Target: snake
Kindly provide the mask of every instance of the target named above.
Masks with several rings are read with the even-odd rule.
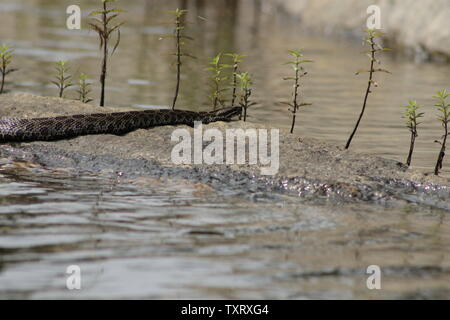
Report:
[[[109,134],[122,135],[138,129],[147,129],[160,126],[171,125],[183,125],[194,126],[195,122],[199,121],[205,124],[218,121],[230,121],[235,117],[241,114],[241,107],[229,107],[207,112],[197,112],[182,110],[152,110],[132,111],[105,113],[81,114],[62,116],[39,118],[6,118],[0,119],[0,143],[17,142],[48,141],[67,139],[85,135],[102,134]]]

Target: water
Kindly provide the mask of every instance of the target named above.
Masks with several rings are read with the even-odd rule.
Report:
[[[18,164],[2,159],[0,176],[0,298],[371,298],[449,298],[449,222],[447,212],[413,205],[390,207],[363,205],[334,206],[325,202],[313,205],[286,195],[275,201],[264,199],[251,201],[244,197],[225,197],[221,191],[185,181],[163,181],[144,178],[132,181],[108,177],[47,170],[31,164]],[[281,79],[291,73],[283,62],[289,59],[286,50],[305,47],[305,55],[313,60],[304,87],[305,99],[315,105],[302,111],[298,121],[298,134],[344,144],[361,106],[366,79],[353,73],[368,64],[359,43],[352,40],[334,40],[311,35],[281,13],[256,11],[252,1],[176,1],[134,1],[121,2],[127,12],[120,47],[112,59],[107,95],[107,104],[118,106],[134,105],[142,108],[167,107],[171,101],[175,82],[171,58],[164,54],[173,50],[170,40],[159,40],[162,34],[169,32],[167,10],[187,4],[190,11],[189,33],[197,40],[186,48],[198,58],[186,61],[179,105],[195,110],[206,109],[207,81],[206,60],[218,52],[238,52],[249,56],[243,67],[255,76],[255,99],[260,103],[251,111],[252,120],[287,128],[290,123],[289,115],[279,102],[289,98],[291,87]],[[81,31],[65,30],[65,6],[52,1],[3,0],[0,4],[0,39],[16,48],[15,64],[21,71],[11,75],[10,91],[56,95],[56,89],[49,85],[54,61],[69,58],[74,72],[89,72],[93,78],[98,78],[99,56],[95,33],[87,31],[86,18]],[[401,117],[407,99],[416,99],[427,107],[414,162],[416,168],[431,171],[437,156],[438,146],[432,142],[441,135],[430,97],[436,90],[446,86],[450,77],[447,65],[417,64],[387,55],[383,60],[393,74],[379,77],[380,86],[371,97],[367,114],[353,145],[355,149],[401,160],[406,156],[409,138]],[[382,266],[383,291],[371,291],[366,288],[365,268],[373,264]],[[83,288],[80,292],[65,289],[66,268],[73,264],[81,266]],[[84,13],[93,9],[91,1],[80,1]],[[97,99],[99,87],[95,83],[94,94]]]
[[[391,209],[367,206],[351,206],[333,207],[325,204],[314,206],[303,204],[293,197],[286,197],[281,201],[248,202],[240,198],[226,198],[206,186],[176,183],[159,183],[148,178],[132,182],[102,177],[73,177],[63,172],[50,172],[40,169],[11,168],[3,171],[0,179],[1,223],[0,298],[287,298],[390,298],[430,296],[448,297],[449,260],[446,254],[450,228],[448,215],[444,212],[412,206]],[[366,289],[364,271],[372,263],[384,267],[383,292],[374,292]],[[76,264],[82,269],[82,290],[74,292],[65,289],[66,267]]]

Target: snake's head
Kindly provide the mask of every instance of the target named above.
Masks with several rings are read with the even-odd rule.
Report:
[[[229,107],[220,109],[213,112],[213,115],[214,121],[229,121],[233,118],[241,115],[242,111],[242,107],[238,106],[234,106],[236,107]]]

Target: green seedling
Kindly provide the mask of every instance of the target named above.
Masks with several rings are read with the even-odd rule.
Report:
[[[228,66],[221,63],[222,53],[220,53],[212,59],[209,64],[211,66],[207,69],[212,72],[212,76],[210,78],[211,82],[211,86],[213,90],[212,95],[211,93],[210,98],[214,111],[219,107],[223,107],[226,101],[223,97],[223,93],[229,89],[225,88],[222,88],[222,84],[229,78],[223,75],[225,70]]]
[[[356,75],[363,73],[369,73],[369,77],[368,84],[365,95],[362,110],[360,114],[356,124],[347,142],[345,147],[347,150],[350,146],[354,136],[356,133],[366,108],[369,94],[373,91],[371,91],[372,86],[377,87],[378,83],[373,80],[375,72],[380,72],[391,73],[388,70],[380,68],[375,68],[375,64],[381,65],[381,61],[376,58],[376,56],[379,52],[386,51],[390,50],[390,49],[382,47],[376,40],[382,37],[384,34],[376,30],[372,29],[368,29],[366,32],[366,37],[362,40],[364,40],[364,44],[368,44],[370,46],[370,50],[363,52],[365,54],[369,56],[370,62],[370,70],[359,70]]]
[[[174,31],[172,35],[167,35],[163,37],[167,38],[171,38],[175,39],[176,52],[170,55],[176,56],[176,85],[175,92],[172,104],[172,110],[175,110],[177,100],[179,95],[181,79],[181,73],[182,61],[183,57],[195,58],[194,56],[188,53],[183,51],[182,48],[186,45],[186,41],[195,40],[184,33],[186,26],[185,17],[188,11],[176,8],[178,9],[169,12],[175,16],[174,23]]]
[[[85,73],[81,73],[79,76],[79,80],[78,84],[79,88],[77,92],[78,92],[79,96],[79,100],[84,103],[88,103],[92,101],[94,100],[88,97],[91,92],[90,85],[91,85],[88,81],[87,83],[88,77]]]
[[[294,59],[294,60],[284,63],[287,65],[291,65],[295,73],[295,77],[286,77],[282,79],[294,82],[293,88],[292,101],[290,102],[281,102],[284,104],[289,106],[289,110],[292,114],[292,123],[290,133],[293,134],[296,121],[297,110],[298,111],[300,107],[309,106],[312,104],[308,103],[300,103],[300,90],[299,92],[300,84],[300,79],[308,74],[305,70],[302,65],[305,63],[310,63],[314,61],[303,59],[303,55],[301,50],[290,50],[289,52]]]
[[[0,67],[1,77],[0,94],[2,94],[4,90],[5,79],[7,75],[15,71],[17,71],[17,69],[8,67],[10,66],[13,55],[13,49],[9,46],[5,45],[1,45],[3,46],[0,46]]]
[[[67,61],[60,60],[55,63],[55,68],[57,72],[56,80],[51,82],[57,86],[59,92],[59,96],[60,98],[64,98],[64,92],[65,90],[73,85],[71,81],[72,77],[69,73],[70,69],[69,65]]]
[[[438,101],[435,105],[440,113],[438,119],[441,123],[444,130],[444,133],[440,141],[434,141],[442,146],[439,153],[437,162],[435,168],[435,175],[439,175],[439,171],[443,168],[443,163],[445,155],[447,139],[449,135],[448,127],[450,122],[450,104],[446,103],[446,99],[450,96],[444,88],[444,90],[437,92],[437,96],[432,96]]]
[[[117,32],[117,38],[111,54],[112,57],[119,44],[121,39],[120,32],[120,27],[125,23],[123,22],[113,25],[112,26],[112,21],[119,16],[119,14],[125,11],[117,8],[108,9],[108,4],[117,1],[115,0],[102,0],[102,9],[97,11],[93,11],[88,15],[92,17],[93,22],[89,23],[90,27],[98,34],[100,42],[99,47],[103,54],[100,79],[101,89],[100,106],[104,106],[105,102],[105,87],[107,72],[107,66],[109,54],[109,42],[113,34]]]
[[[256,103],[250,102],[250,98],[252,93],[251,85],[252,86],[251,76],[249,73],[245,72],[245,73],[236,74],[237,81],[239,82],[241,92],[240,95],[240,106],[242,107],[243,113],[243,118],[245,123],[247,116],[247,111],[248,107],[249,107],[255,104]]]
[[[229,66],[233,69],[232,76],[232,84],[231,82],[232,89],[232,93],[231,106],[234,106],[237,96],[237,87],[239,66],[240,64],[246,56],[241,55],[234,53],[229,53],[224,55],[232,58],[232,66]],[[242,81],[241,84],[242,86]]]
[[[420,123],[418,120],[423,117],[424,113],[419,111],[423,106],[418,105],[416,101],[409,101],[408,105],[405,108],[404,118],[406,118],[406,125],[409,130],[411,134],[410,143],[410,147],[408,157],[406,163],[409,167],[411,164],[413,154],[415,145],[415,141],[418,136],[418,127]]]

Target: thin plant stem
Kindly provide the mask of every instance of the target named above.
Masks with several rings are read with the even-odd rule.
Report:
[[[293,105],[293,116],[291,128],[290,133],[292,134],[294,131],[294,129],[296,121],[296,113],[298,109],[299,108],[297,99],[298,99],[299,78],[299,68],[296,68],[295,73],[295,79]],[[297,56],[297,61],[298,63],[299,59]]]
[[[443,161],[445,156],[446,148],[447,138],[449,134],[448,126],[448,122],[445,122],[444,125],[444,132],[445,134],[443,140],[441,144],[441,147],[438,158],[435,168],[434,174],[437,175],[439,175],[439,171],[443,168]]]
[[[287,65],[291,65],[295,72],[293,77],[286,77],[282,79],[292,81],[294,82],[293,88],[292,100],[287,102],[281,102],[281,103],[289,106],[289,110],[292,114],[292,122],[291,126],[290,133],[293,134],[296,122],[297,113],[300,107],[310,106],[310,103],[299,103],[300,95],[300,90],[299,92],[300,84],[300,79],[308,74],[305,70],[302,65],[305,63],[310,63],[314,61],[303,59],[303,55],[301,50],[290,50],[289,52],[291,56],[295,58],[294,60],[284,63]]]
[[[175,39],[176,51],[177,52],[168,54],[176,56],[176,83],[175,90],[172,102],[172,110],[175,110],[179,95],[181,87],[181,71],[183,63],[183,57],[189,57],[194,59],[197,58],[181,49],[185,46],[187,41],[195,39],[185,34],[184,30],[187,23],[185,19],[188,12],[189,11],[177,8],[177,9],[169,13],[174,14],[175,18],[174,22],[175,28],[173,34],[163,36],[161,39],[166,38],[170,38]]]
[[[434,173],[435,175],[439,175],[439,171],[443,168],[443,165],[446,149],[447,140],[449,135],[449,130],[448,125],[450,122],[450,104],[447,104],[446,100],[450,95],[445,89],[439,92],[433,97],[439,100],[435,105],[438,109],[442,115],[439,116],[438,119],[441,123],[444,130],[444,134],[442,137],[442,141],[435,141],[441,145],[441,146],[435,168]]]
[[[237,95],[237,78],[238,64],[236,63],[233,68],[233,83],[232,98],[231,105],[233,108]]]
[[[177,16],[176,23],[176,42],[177,54],[176,52],[177,60],[177,81],[176,86],[175,93],[172,106],[172,110],[175,110],[175,108],[179,92],[180,87],[181,75],[181,41],[180,37],[181,29],[181,23],[180,18],[181,17]]]
[[[2,94],[4,89],[5,75],[5,73],[2,73],[2,78],[0,90],[0,94]]]
[[[103,51],[102,68],[100,81],[101,83],[101,91],[100,106],[104,107],[105,103],[105,90],[107,71],[107,65],[108,49],[107,42],[106,40],[103,46]],[[102,15],[103,25],[103,30],[107,30],[107,11],[106,2],[107,1],[103,2],[103,11]]]
[[[369,94],[371,91],[371,87],[373,79],[374,70],[375,56],[375,45],[373,41],[374,37],[371,37],[371,59],[372,57],[369,75],[369,80],[366,92],[362,109],[356,124],[346,144],[345,149],[349,148],[353,138],[356,133],[360,123],[365,111],[368,99]]]
[[[109,54],[109,42],[113,32],[117,32],[117,39],[111,54],[112,56],[120,43],[120,28],[123,24],[123,22],[117,24],[111,27],[111,21],[117,17],[123,10],[115,8],[108,10],[107,3],[116,1],[114,0],[102,0],[103,4],[101,10],[92,12],[88,15],[93,16],[93,22],[88,24],[98,34],[100,42],[99,48],[102,52],[103,57],[102,58],[100,80],[101,89],[100,96],[100,106],[105,106],[105,91],[107,74],[108,70],[107,67]]]
[[[415,142],[417,134],[415,133],[411,133],[410,148],[407,160],[407,162],[406,162],[408,167],[411,166],[412,158],[412,157],[414,150]]]

